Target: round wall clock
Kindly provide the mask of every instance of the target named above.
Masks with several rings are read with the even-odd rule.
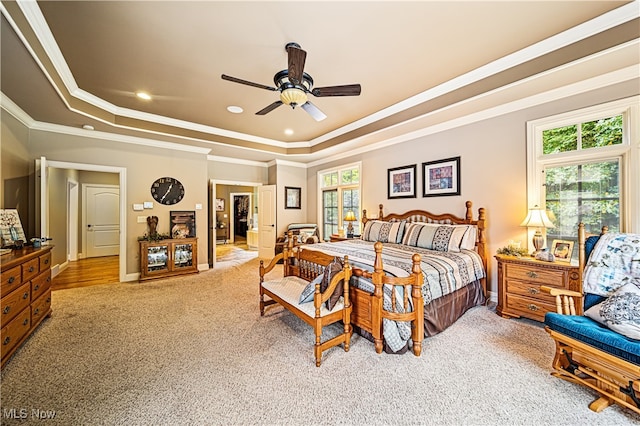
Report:
[[[152,185],[150,190],[153,197],[159,203],[166,205],[172,205],[181,201],[184,196],[185,192],[184,186],[177,179],[169,177],[163,177],[156,180]]]

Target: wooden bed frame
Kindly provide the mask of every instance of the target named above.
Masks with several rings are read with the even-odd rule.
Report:
[[[422,342],[424,335],[424,304],[421,292],[423,278],[420,266],[420,256],[416,254],[413,258],[412,274],[407,282],[400,278],[390,277],[383,272],[382,253],[383,244],[378,242],[374,245],[376,254],[373,273],[354,267],[351,273],[355,276],[363,276],[371,280],[375,288],[374,293],[369,293],[354,286],[350,286],[350,296],[352,304],[351,323],[372,336],[377,354],[383,351],[383,318],[412,322],[413,355],[419,356],[421,352]],[[486,276],[481,281],[483,295],[486,297],[487,269],[485,208],[478,208],[478,220],[473,220],[472,207],[472,202],[468,200],[465,204],[466,209],[464,218],[449,213],[437,214],[422,210],[413,210],[400,214],[392,213],[384,216],[383,204],[379,204],[378,218],[367,218],[367,211],[363,209],[362,220],[363,225],[370,220],[398,221],[405,220],[409,223],[414,222],[425,222],[445,224],[464,224],[475,225],[478,230],[477,234],[476,249],[482,260]],[[410,293],[413,303],[414,311],[401,315],[383,310],[383,284],[406,285],[412,285],[411,291],[407,288],[404,293],[405,297]]]

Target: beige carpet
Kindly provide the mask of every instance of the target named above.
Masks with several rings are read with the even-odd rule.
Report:
[[[539,324],[524,320],[505,320],[483,306],[473,309],[445,332],[424,341],[423,356],[376,354],[371,343],[355,335],[348,353],[337,347],[325,353],[320,369],[314,365],[312,328],[278,307],[269,309],[265,318],[258,315],[258,260],[219,262],[217,269],[189,276],[139,284],[114,284],[58,291],[53,294],[53,317],[47,320],[1,372],[2,424],[119,425],[280,425],[344,424],[349,425],[415,424],[444,425],[608,425],[639,424],[640,418],[615,406],[597,415],[586,407],[595,396],[591,391],[549,376],[553,345]],[[36,410],[55,412],[55,419],[44,422],[35,418]],[[26,413],[24,420],[10,419],[12,413]]]

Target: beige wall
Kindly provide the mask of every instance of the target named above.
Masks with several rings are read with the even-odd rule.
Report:
[[[30,137],[30,154],[35,158],[44,156],[50,161],[108,166],[126,169],[126,188],[121,188],[121,195],[126,202],[126,216],[120,225],[126,229],[127,241],[126,274],[134,274],[139,272],[139,247],[137,239],[147,231],[146,221],[138,223],[137,218],[152,215],[159,216],[158,232],[169,233],[169,214],[170,210],[196,210],[196,232],[199,239],[198,264],[206,264],[207,220],[206,212],[207,198],[207,156],[202,154],[149,147],[41,131],[32,131]],[[164,206],[154,201],[150,193],[150,186],[158,177],[170,176],[178,179],[185,187],[185,196],[179,204],[172,206]],[[133,211],[132,204],[153,201],[153,209],[146,209],[142,211]],[[194,209],[196,204],[202,204],[203,210]]]
[[[277,219],[276,227],[278,236],[283,235],[287,227],[291,223],[302,223],[307,222],[308,215],[308,196],[309,192],[307,186],[307,169],[302,167],[294,166],[283,164],[276,164],[276,191]],[[285,187],[297,187],[301,188],[301,209],[285,209]]]
[[[504,115],[359,155],[347,156],[339,161],[328,163],[309,169],[307,181],[309,221],[317,222],[317,171],[357,161],[362,161],[362,204],[370,216],[377,216],[378,204],[384,204],[384,213],[402,212],[414,209],[422,209],[434,212],[453,212],[463,217],[465,210],[464,204],[467,199],[473,202],[475,218],[479,207],[484,207],[487,213],[489,270],[491,279],[490,290],[497,291],[496,265],[493,255],[510,240],[521,240],[524,245],[527,240],[526,229],[519,226],[527,212],[526,151],[526,122],[532,120],[638,94],[640,90],[637,83],[631,82],[593,91],[585,94]],[[422,197],[422,162],[461,156],[461,196]],[[387,200],[387,169],[411,164],[417,164],[417,198]]]

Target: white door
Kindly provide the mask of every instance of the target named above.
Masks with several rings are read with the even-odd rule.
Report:
[[[41,157],[35,160],[36,179],[35,180],[35,194],[36,216],[36,232],[39,237],[48,237],[48,204],[47,161],[45,157]]]
[[[83,185],[85,190],[85,212],[84,223],[86,247],[85,251],[85,257],[94,257],[114,255],[119,255],[119,187],[111,185]]]
[[[274,256],[275,242],[277,237],[276,232],[276,185],[266,185],[258,187],[258,229],[259,235],[258,240],[258,254],[260,258],[270,259]]]

